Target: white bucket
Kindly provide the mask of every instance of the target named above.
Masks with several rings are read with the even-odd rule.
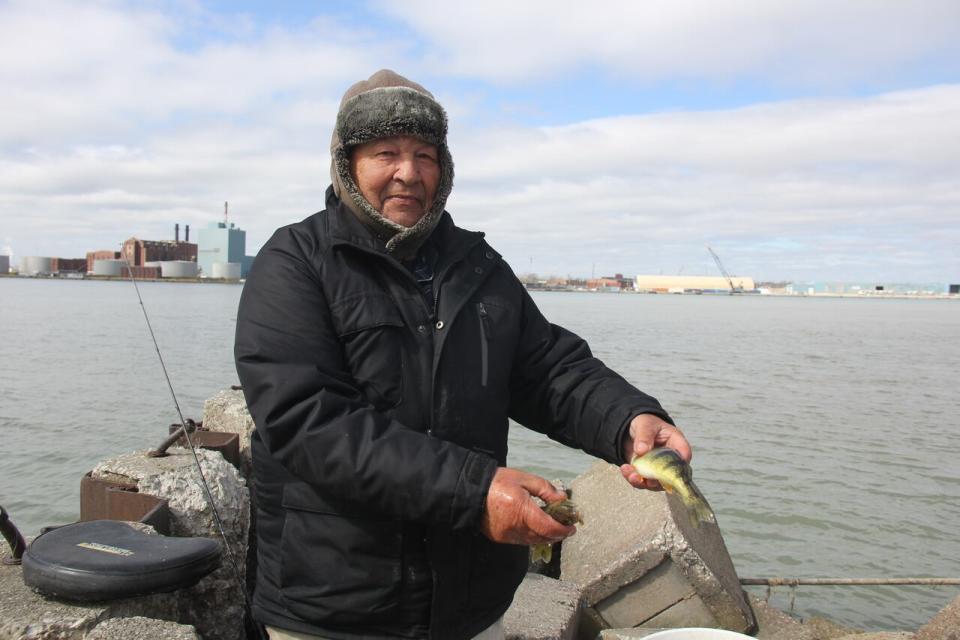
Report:
[[[644,636],[643,640],[752,640],[756,638],[735,632],[726,630],[706,628],[678,628],[660,631]]]

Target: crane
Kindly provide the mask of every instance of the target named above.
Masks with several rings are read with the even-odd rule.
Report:
[[[741,293],[743,292],[743,286],[735,286],[735,285],[731,277],[726,270],[718,256],[709,245],[705,246],[713,258],[722,274],[728,282],[731,290],[731,295]]]

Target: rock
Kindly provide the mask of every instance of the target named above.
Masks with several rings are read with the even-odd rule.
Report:
[[[255,426],[252,418],[248,410],[242,390],[227,389],[221,391],[205,401],[202,420],[204,428],[214,431],[239,434],[240,455],[243,476],[249,479],[252,469],[250,442]]]
[[[842,636],[836,640],[914,640],[915,636],[912,632],[898,631],[882,632],[865,632]]]
[[[759,640],[816,640],[813,629],[807,627],[798,620],[770,605],[764,600],[751,595],[750,602],[757,619],[758,629],[756,636]]]
[[[561,579],[581,585],[585,593],[584,634],[607,628],[702,626],[749,632],[754,629],[756,622],[718,528],[714,523],[703,523],[698,529],[692,525],[678,497],[661,492],[637,491],[625,482],[616,466],[600,462],[574,480],[571,486],[571,497],[582,509],[584,520],[576,535],[564,541],[561,559]]]
[[[863,632],[859,630],[843,626],[821,617],[814,616],[804,621],[803,625],[812,632],[814,640],[834,640],[846,636],[854,635]]]
[[[201,640],[193,626],[142,617],[132,617],[107,620],[96,626],[93,631],[86,636],[84,640]]]
[[[0,564],[0,640],[81,640],[103,620],[114,617],[133,616],[145,616],[174,620],[177,614],[177,599],[174,593],[102,603],[88,604],[75,604],[49,599],[24,586],[21,567]]]
[[[507,640],[573,640],[579,623],[581,591],[577,585],[536,574],[530,573],[524,579],[514,597],[513,603],[504,616],[505,635]]]
[[[960,596],[958,596],[933,617],[929,622],[921,627],[916,634],[916,640],[960,640]]]
[[[92,472],[93,477],[134,482],[140,491],[169,500],[171,534],[177,536],[203,536],[222,541],[192,455],[188,449],[171,448],[167,457],[149,458],[142,452],[127,454],[101,462]],[[206,640],[233,640],[243,637],[245,610],[243,592],[235,577],[229,554],[225,548],[220,567],[193,587],[176,592],[178,613],[174,619],[193,625]],[[204,476],[214,500],[239,573],[243,580],[250,522],[249,493],[239,472],[218,453],[204,450],[197,450]]]

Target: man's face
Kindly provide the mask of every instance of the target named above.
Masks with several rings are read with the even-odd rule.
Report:
[[[350,163],[351,174],[361,193],[372,206],[386,218],[406,227],[411,227],[422,217],[432,204],[440,178],[440,168],[436,146],[411,136],[399,136],[375,140],[356,146],[352,151]]]

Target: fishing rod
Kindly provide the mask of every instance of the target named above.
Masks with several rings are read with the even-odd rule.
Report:
[[[133,284],[154,347],[179,419],[182,426],[182,434],[187,443],[190,450],[200,478],[206,500],[212,512],[217,529],[224,545],[233,574],[243,596],[247,613],[252,621],[252,602],[241,574],[231,545],[227,537],[213,496],[206,479],[197,453],[190,434],[194,430],[188,427],[188,422],[184,417],[163,358],[142,297],[127,254],[122,251],[130,279]],[[269,640],[263,626],[253,621],[261,640]]]

